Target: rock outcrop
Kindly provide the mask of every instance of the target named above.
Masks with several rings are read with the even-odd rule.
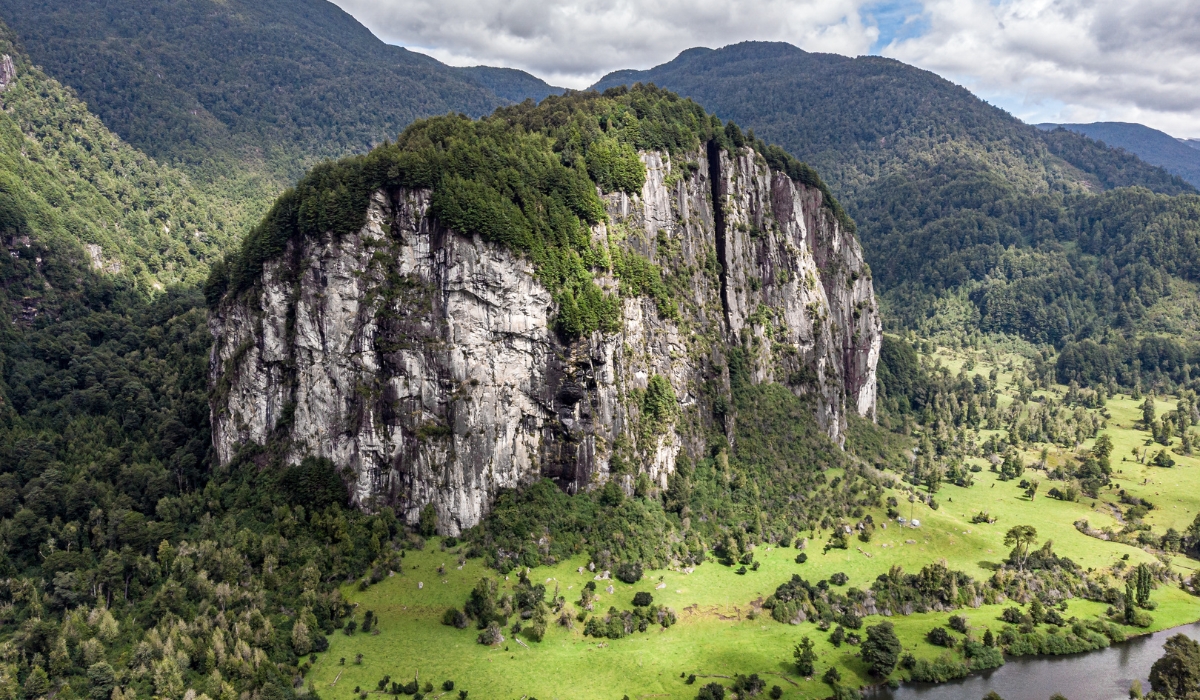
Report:
[[[250,293],[225,299],[211,316],[212,426],[218,458],[227,463],[244,442],[276,443],[291,463],[310,455],[331,458],[351,485],[352,499],[364,509],[392,505],[412,522],[426,503],[435,504],[440,531],[451,535],[480,521],[497,491],[549,476],[571,493],[618,476],[629,489],[641,473],[663,487],[680,451],[703,453],[705,431],[732,430],[736,416],[715,406],[714,394],[729,393],[729,358],[736,351],[755,382],[780,382],[811,398],[818,422],[831,438],[842,442],[849,410],[873,418],[881,325],[870,276],[859,245],[822,203],[822,193],[771,170],[753,150],[742,147],[735,156],[714,147],[682,158],[643,152],[647,175],[641,195],[604,194],[608,221],[592,228],[593,239],[617,250],[634,252],[660,266],[675,309],[647,297],[623,296],[621,330],[568,341],[554,331],[555,304],[527,259],[501,246],[448,230],[429,214],[430,192],[404,189],[374,192],[366,225],[354,235],[292,243],[284,255],[265,264],[261,280]],[[600,285],[617,295],[621,281],[603,275]],[[661,411],[663,396],[675,405]]]

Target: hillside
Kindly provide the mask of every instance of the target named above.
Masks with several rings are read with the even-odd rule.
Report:
[[[1195,293],[1185,254],[1195,236],[1192,197],[1193,186],[1128,154],[1067,131],[1044,132],[1024,124],[938,76],[889,59],[808,53],[786,44],[744,43],[717,50],[691,49],[670,62],[646,71],[622,71],[603,78],[597,88],[643,80],[675,90],[787,149],[821,171],[856,222],[892,327],[945,334],[962,342],[979,333],[1002,332],[1058,346],[1117,327],[1132,333],[1161,330],[1200,338],[1200,327],[1185,310]],[[1134,232],[1143,250],[1156,250],[1155,265],[1130,254]],[[1092,235],[1098,225],[1119,227],[1129,235],[1121,239]],[[1113,203],[1139,201],[1136,214]],[[1098,224],[1097,211],[1117,218]],[[1120,191],[1133,185],[1150,191]]]
[[[539,97],[555,90],[529,74],[500,69],[455,69],[421,54],[383,43],[346,13],[325,0],[201,1],[93,0],[65,3],[48,0],[0,0],[0,17],[13,28],[36,64],[76,92],[89,108],[125,140],[160,161],[179,165],[223,197],[248,199],[258,206],[244,224],[252,223],[279,192],[319,160],[369,150],[420,117],[456,112],[479,116],[529,95]]]
[[[1085,124],[1037,124],[1038,128],[1049,130],[1060,128],[1087,136],[1115,148],[1121,148],[1149,163],[1156,165],[1184,179],[1194,186],[1200,187],[1200,153],[1186,143],[1161,131],[1137,123],[1113,122],[1098,122]]]

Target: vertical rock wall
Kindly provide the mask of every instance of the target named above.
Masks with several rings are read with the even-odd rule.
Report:
[[[617,475],[629,488],[639,472],[663,486],[679,451],[702,452],[704,430],[717,427],[703,387],[728,387],[727,351],[740,346],[750,361],[754,382],[777,381],[814,398],[819,423],[834,440],[842,441],[848,410],[873,418],[881,326],[868,271],[856,239],[842,231],[817,192],[773,171],[749,148],[733,156],[716,148],[672,160],[659,152],[642,154],[648,175],[640,196],[604,195],[609,221],[593,228],[595,242],[637,253],[660,266],[679,313],[666,318],[648,297],[623,298],[622,330],[567,342],[553,331],[554,303],[527,260],[503,247],[445,229],[429,216],[429,192],[404,190],[374,194],[366,226],[355,235],[300,242],[265,267],[261,283],[250,293],[222,303],[209,322],[215,339],[210,365],[214,442],[223,464],[246,442],[273,443],[294,463],[310,454],[330,458],[352,485],[353,500],[366,509],[392,504],[412,522],[426,502],[436,505],[440,530],[451,535],[480,521],[497,491],[549,476],[571,493]],[[672,416],[658,421],[642,414],[642,396],[656,374],[668,380],[678,403]],[[620,280],[605,275],[600,285],[617,294]]]

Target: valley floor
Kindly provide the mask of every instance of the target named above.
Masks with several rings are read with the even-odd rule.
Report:
[[[634,592],[646,591],[678,614],[678,624],[614,640],[585,637],[578,622],[570,629],[551,623],[543,642],[515,641],[505,630],[506,642],[494,648],[477,644],[474,626],[462,631],[440,623],[447,607],[460,608],[481,576],[503,577],[484,567],[482,559],[461,560],[461,547],[445,548],[441,538],[431,538],[423,551],[407,551],[402,571],[363,591],[349,584],[342,593],[358,606],[358,618],[368,609],[378,617],[378,633],[334,634],[305,679],[323,700],[350,700],[362,691],[377,694],[379,680],[431,682],[436,690],[426,697],[457,697],[465,689],[471,698],[695,698],[700,684],[753,672],[783,689],[783,698],[819,698],[831,693],[819,676],[833,664],[849,686],[873,683],[854,646],[833,647],[813,623],[792,625],[775,622],[760,604],[794,573],[814,582],[844,571],[849,585],[866,589],[878,575],[897,565],[912,573],[935,560],[980,580],[988,578],[1010,552],[1003,542],[1007,528],[1023,523],[1037,527],[1039,544],[1050,538],[1057,555],[1068,557],[1084,568],[1112,574],[1116,586],[1129,566],[1158,560],[1153,552],[1084,535],[1072,523],[1085,518],[1092,528],[1120,529],[1118,489],[1151,500],[1156,506],[1146,518],[1156,534],[1188,528],[1200,507],[1200,459],[1175,454],[1176,466],[1168,470],[1131,461],[1134,446],[1144,450],[1148,433],[1135,427],[1141,404],[1125,395],[1109,400],[1107,432],[1113,441],[1114,489],[1102,491],[1101,498],[1064,502],[1043,495],[1055,482],[1030,469],[1024,476],[1042,481],[1038,495],[1031,501],[1015,481],[1002,481],[985,467],[968,489],[946,484],[936,495],[937,511],[919,502],[910,506],[905,491],[888,490],[899,502],[902,516],[920,519],[920,528],[902,527],[881,512],[871,512],[877,523],[888,522],[867,544],[853,538],[848,549],[822,553],[823,539],[807,543],[808,562],[795,564],[796,549],[761,545],[754,554],[761,568],[741,575],[711,560],[691,571],[656,570],[632,586],[614,580],[599,582],[595,612],[630,608]],[[1200,619],[1200,600],[1175,586],[1160,586],[1154,593],[1153,625],[1149,629],[1122,628],[1130,635],[1164,629]],[[529,578],[564,597],[574,611],[582,588],[593,576],[582,557],[530,571]],[[946,651],[925,641],[924,634],[954,614],[949,612],[891,616],[905,652],[932,660]],[[819,654],[812,681],[796,676],[791,649],[804,635],[813,639]],[[998,633],[1005,604],[954,611],[967,617],[977,638],[987,627]],[[1063,617],[1104,618],[1106,604],[1075,599]],[[1200,563],[1177,554],[1169,562],[1186,578]],[[997,519],[992,524],[972,524],[971,517],[985,510]],[[943,351],[940,358],[956,372],[963,358]],[[1050,468],[1068,452],[1051,447]],[[1002,390],[1013,377],[1003,370],[997,380]],[[1034,462],[1041,447],[1031,445],[1026,462]],[[454,692],[441,691],[444,680],[454,680]],[[973,372],[986,374],[992,368],[979,363]],[[504,583],[510,588],[518,579],[514,571]],[[691,673],[698,677],[695,686],[684,681]],[[1160,412],[1175,405],[1162,400]],[[883,618],[865,618],[868,627]]]

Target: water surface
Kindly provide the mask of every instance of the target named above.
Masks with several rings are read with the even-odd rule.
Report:
[[[940,684],[906,683],[896,690],[884,687],[868,691],[866,697],[872,700],[979,700],[990,691],[995,691],[1005,700],[1047,700],[1053,693],[1060,693],[1070,700],[1127,700],[1129,689],[1135,679],[1140,679],[1146,692],[1150,690],[1148,677],[1151,666],[1162,654],[1163,645],[1169,637],[1181,633],[1200,641],[1200,622],[1134,639],[1102,650],[1054,657],[1010,658],[1004,666],[954,681]]]

